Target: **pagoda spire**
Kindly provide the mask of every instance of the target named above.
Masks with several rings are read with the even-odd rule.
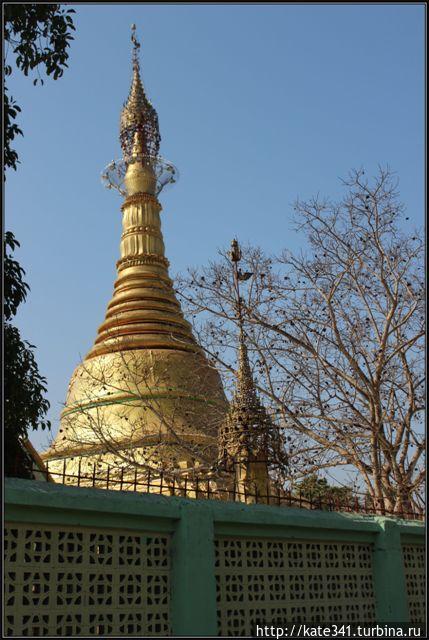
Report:
[[[202,352],[193,337],[190,324],[185,320],[173,290],[173,284],[168,274],[169,263],[166,257],[160,215],[162,208],[157,197],[157,179],[161,162],[159,155],[160,136],[157,113],[145,93],[140,75],[139,51],[141,46],[136,37],[136,27],[132,24],[132,61],[133,75],[129,96],[122,109],[120,123],[120,138],[123,154],[123,194],[125,198],[122,206],[123,216],[123,231],[121,239],[121,256],[117,263],[118,277],[115,283],[115,290],[107,311],[105,320],[99,329],[95,343],[86,358],[108,352],[114,352],[138,348],[168,348],[194,352]]]

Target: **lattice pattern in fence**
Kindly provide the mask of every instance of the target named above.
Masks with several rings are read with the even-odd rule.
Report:
[[[423,624],[425,620],[425,549],[423,545],[407,544],[402,546],[405,574],[410,620],[411,623]]]
[[[250,635],[254,633],[256,624],[282,626],[286,623],[302,622],[311,623],[333,623],[338,622],[363,623],[375,621],[375,607],[372,570],[372,548],[370,544],[346,543],[299,542],[267,539],[233,538],[217,538],[215,543],[218,622],[219,635],[232,636]]]
[[[170,630],[169,611],[170,571],[169,536],[162,534],[57,526],[34,526],[26,524],[13,524],[5,528],[5,626],[7,636],[35,636],[48,635],[68,637],[73,635],[90,636],[168,635]]]

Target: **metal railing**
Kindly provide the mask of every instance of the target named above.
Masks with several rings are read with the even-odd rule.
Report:
[[[327,494],[323,496],[302,492],[299,488],[288,490],[280,487],[268,486],[265,491],[258,490],[257,485],[249,488],[243,487],[241,491],[236,488],[226,488],[219,486],[219,480],[214,478],[200,477],[194,473],[184,477],[179,480],[162,471],[156,472],[146,471],[144,475],[137,469],[133,470],[108,467],[101,471],[94,466],[92,473],[82,473],[80,463],[76,473],[67,472],[65,463],[62,471],[53,471],[47,462],[43,471],[34,464],[33,475],[36,479],[41,476],[50,482],[81,487],[155,494],[196,499],[210,499],[239,502],[250,504],[266,504],[275,506],[376,515],[390,515],[406,519],[424,520],[424,511],[416,508],[409,511],[402,509],[390,510],[367,494],[351,493],[345,496],[331,495]]]

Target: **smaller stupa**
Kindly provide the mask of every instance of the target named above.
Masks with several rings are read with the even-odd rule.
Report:
[[[229,474],[228,489],[234,500],[245,502],[270,502],[270,497],[281,491],[279,480],[288,463],[284,438],[280,429],[273,421],[259,398],[250,366],[243,319],[243,303],[240,294],[240,281],[248,279],[252,274],[248,273],[243,274],[238,267],[242,254],[237,240],[234,239],[231,244],[230,256],[233,266],[234,286],[236,294],[236,319],[239,331],[238,362],[237,376],[235,390],[226,418],[219,430],[219,468]]]

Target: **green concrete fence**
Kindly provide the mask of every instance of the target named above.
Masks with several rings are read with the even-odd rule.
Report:
[[[182,635],[251,635],[255,624],[284,626],[295,622],[359,624],[424,622],[424,529],[421,523],[390,518],[201,500],[72,487],[34,481],[7,479],[5,490],[5,635],[103,636]]]

